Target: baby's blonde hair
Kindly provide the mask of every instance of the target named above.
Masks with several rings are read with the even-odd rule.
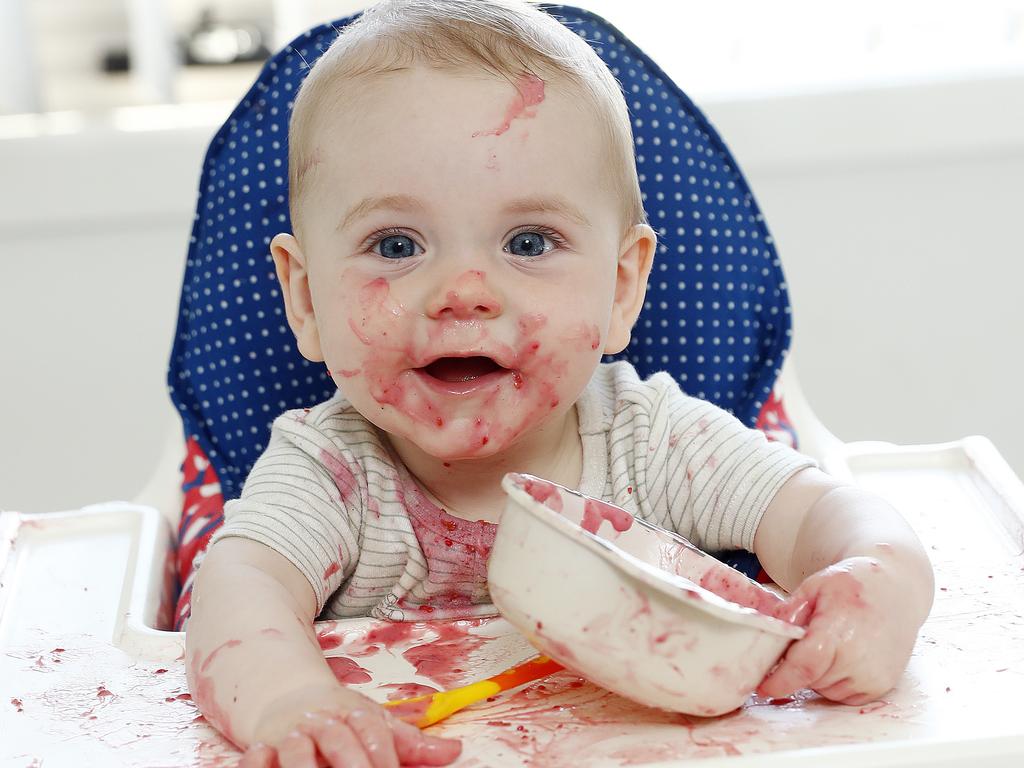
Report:
[[[423,64],[440,70],[463,71],[479,67],[514,84],[523,74],[561,78],[577,90],[601,127],[609,156],[603,158],[609,185],[619,195],[625,228],[646,222],[635,163],[631,125],[626,103],[615,77],[586,42],[547,13],[522,0],[382,0],[345,28],[308,74],[296,98],[289,130],[289,164],[290,208],[294,228],[299,226],[299,211],[305,177],[318,161],[311,139],[318,126],[318,117],[344,101],[347,95],[338,85],[339,80],[348,80],[349,93],[359,92],[360,79]]]

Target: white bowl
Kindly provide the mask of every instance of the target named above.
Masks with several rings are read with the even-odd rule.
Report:
[[[697,548],[678,535],[632,517],[627,511],[531,475],[507,474],[501,483],[508,496],[489,562],[488,576],[493,603],[538,649],[593,682],[641,704],[684,713],[712,717],[739,707],[780,657],[790,642],[803,636],[804,629],[768,614],[780,612],[781,598]]]

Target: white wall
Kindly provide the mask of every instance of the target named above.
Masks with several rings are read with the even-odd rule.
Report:
[[[4,266],[0,289],[0,508],[36,511],[63,509],[101,500],[131,498],[141,489],[174,417],[164,383],[202,154],[209,129],[131,134],[97,127],[69,135],[0,141],[0,163],[5,181],[0,187],[0,262]]]
[[[711,103],[704,106],[742,165],[775,237],[791,287],[795,333],[794,349],[803,386],[820,419],[844,440],[879,439],[900,443],[940,442],[971,434],[989,435],[1020,476],[1024,476],[1024,402],[1019,395],[1024,366],[1020,351],[1024,325],[1024,244],[1020,224],[1024,203],[1024,78],[1010,77],[821,95],[792,96],[760,101]]]

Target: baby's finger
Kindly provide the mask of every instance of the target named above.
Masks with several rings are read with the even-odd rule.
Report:
[[[279,763],[282,768],[317,768],[316,749],[313,739],[306,733],[298,731],[292,731],[279,745],[277,750]]]
[[[346,723],[359,739],[374,768],[398,768],[399,762],[394,742],[396,738],[388,724],[384,719],[383,713],[372,713],[366,710],[358,709],[349,713],[346,719]]]
[[[850,677],[846,677],[833,684],[816,686],[815,691],[822,696],[832,701],[842,702],[846,699],[859,693],[857,690]]]
[[[841,703],[850,706],[861,706],[876,700],[881,697],[876,695],[864,693],[857,693],[842,699],[836,699]]]
[[[265,744],[254,744],[249,747],[238,764],[238,768],[275,768],[276,764],[276,751],[271,747]]]
[[[332,718],[328,718],[313,728],[313,736],[320,753],[328,762],[331,768],[370,768],[371,763],[357,734],[346,724]]]
[[[391,727],[395,737],[394,741],[398,756],[403,764],[414,764],[434,766],[448,765],[456,759],[461,752],[462,746],[460,741],[426,735],[416,727],[397,720]]]
[[[758,687],[758,693],[765,696],[776,697],[786,696],[798,690],[811,686],[829,671],[835,661],[836,651],[834,643],[827,640],[823,632],[820,638],[812,630],[806,637],[792,644],[778,667],[765,678]]]

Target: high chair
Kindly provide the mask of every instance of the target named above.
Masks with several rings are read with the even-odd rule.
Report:
[[[806,691],[782,701],[753,697],[733,715],[706,720],[644,709],[565,672],[470,709],[435,727],[438,733],[464,739],[462,766],[678,765],[695,757],[730,765],[1024,765],[1024,724],[1017,707],[1024,671],[1024,487],[988,440],[977,436],[942,445],[902,446],[873,442],[845,443],[820,424],[800,390],[790,347],[791,321],[787,290],[776,249],[753,195],[729,150],[701,112],[657,65],[605,20],[580,9],[556,5],[549,10],[594,46],[622,84],[632,116],[641,188],[659,246],[645,307],[624,354],[643,375],[667,369],[686,391],[732,411],[743,422],[816,458],[827,472],[887,497],[918,531],[934,562],[937,584],[936,603],[899,686],[883,700],[861,708],[831,704]],[[184,633],[175,630],[187,614],[194,566],[220,517],[224,499],[236,498],[280,411],[325,401],[335,388],[324,370],[300,357],[287,326],[268,247],[274,233],[290,230],[287,202],[287,130],[291,101],[305,73],[350,18],[313,28],[272,57],[211,143],[204,163],[169,373],[170,393],[184,423],[184,434],[171,435],[153,478],[136,501],[100,503],[73,512],[0,515],[0,764],[15,766],[207,766],[233,765],[239,753],[200,717],[184,684]],[[378,621],[363,619],[317,623],[322,645],[340,677],[376,700],[485,678],[535,653],[502,618],[449,623],[416,623],[403,628],[374,656],[361,656]],[[758,569],[749,553],[720,553],[753,577]],[[448,670],[419,663],[429,653],[462,663]]]

